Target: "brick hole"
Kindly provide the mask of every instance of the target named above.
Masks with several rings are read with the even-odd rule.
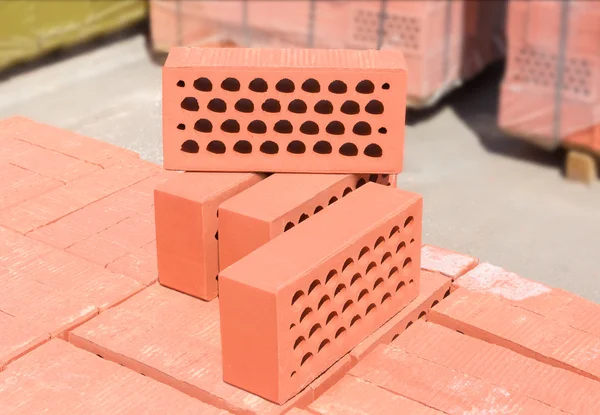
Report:
[[[239,133],[240,129],[240,125],[237,121],[232,119],[228,119],[223,122],[220,127],[222,131],[229,133]]]
[[[329,325],[333,319],[338,317],[338,313],[334,311],[328,315],[328,316],[326,320],[326,325]]]
[[[188,153],[198,153],[199,151],[199,147],[198,143],[194,140],[186,140],[181,146],[181,151]]]
[[[316,103],[314,107],[314,111],[320,114],[326,114],[324,115],[332,114],[333,110],[333,106],[331,102],[327,100],[321,100]]]
[[[301,361],[300,366],[303,366],[307,361],[313,357],[313,354],[309,352],[303,356]]]
[[[295,226],[293,222],[289,222],[285,225],[284,229],[284,233],[285,232],[289,230]]]
[[[391,294],[389,293],[387,293],[382,297],[381,304],[383,304],[388,301],[391,300]]]
[[[314,152],[318,154],[331,154],[332,152],[332,147],[330,143],[326,141],[321,140],[314,144],[313,149]]]
[[[350,282],[350,287],[352,287],[355,283],[361,279],[362,279],[362,276],[358,273],[356,273],[352,278]]]
[[[215,99],[210,100],[207,106],[207,108],[211,111],[219,113],[223,113],[227,111],[227,106],[225,102],[221,99],[217,98],[213,98]]]
[[[411,244],[415,242],[415,239],[413,238],[412,237],[409,243]]]
[[[254,110],[254,105],[252,101],[248,99],[243,98],[239,100],[238,100],[234,106],[235,110],[239,112],[246,113],[252,113]]]
[[[318,323],[311,327],[311,328],[309,332],[309,339],[315,335],[316,333],[322,329],[321,325]]]
[[[375,87],[373,83],[374,82],[372,82],[368,80],[361,80],[357,85],[355,89],[357,93],[364,94],[370,94],[374,92]]]
[[[383,264],[387,261],[391,259],[392,255],[390,252],[386,252],[383,256],[381,260],[381,264]]]
[[[276,90],[283,93],[290,93],[294,92],[295,88],[294,82],[289,79],[285,78],[277,82],[276,86]]]
[[[274,126],[274,131],[281,134],[290,134],[293,132],[293,128],[292,123],[286,120],[281,120],[277,122],[276,122]]]
[[[369,157],[377,158],[382,157],[382,149],[378,144],[372,143],[367,146],[364,151],[364,154]]]
[[[358,149],[355,144],[351,143],[345,143],[340,147],[339,152],[342,155],[346,156],[350,156],[350,157],[358,155]]]
[[[376,241],[374,245],[374,249],[376,249],[380,246],[385,243],[385,238],[381,236],[376,240]]]
[[[235,143],[235,144],[233,148],[234,151],[241,154],[248,154],[252,153],[252,145],[249,141],[245,140],[240,140]]]
[[[382,85],[382,89],[387,90],[391,89],[390,88],[390,84],[389,83],[385,83]]]
[[[358,303],[359,302],[369,294],[369,291],[367,289],[363,289],[359,294],[357,298]]]
[[[399,337],[399,334],[395,334],[392,338],[392,342],[393,341]]]
[[[405,242],[402,241],[397,247],[396,249],[396,253],[399,253],[401,250],[406,248],[406,246]]]
[[[289,143],[287,147],[287,151],[290,153],[295,154],[301,154],[305,153],[306,149],[306,147],[304,143],[300,141],[296,140],[294,140]]]
[[[343,194],[342,198],[343,197],[347,195],[352,192],[352,188],[350,187],[346,187],[343,193]]]
[[[197,111],[199,110],[199,106],[198,102],[195,98],[191,97],[187,97],[182,100],[181,104],[181,108],[188,111]]]
[[[422,319],[422,318],[426,317],[427,313],[426,311],[423,311],[419,314],[418,319]]]
[[[226,152],[226,148],[225,144],[221,141],[217,140],[213,140],[207,144],[206,150],[212,153],[217,154],[223,154]]]
[[[403,265],[403,269],[409,268],[409,270],[412,266],[412,259],[409,257],[407,257],[404,261]]]
[[[262,143],[260,147],[260,151],[263,153],[273,155],[271,154],[276,154],[279,152],[279,148],[278,144],[274,142],[269,140]]]
[[[215,279],[218,283],[219,278],[218,274],[217,276],[216,274]]]
[[[311,121],[306,121],[300,126],[300,130],[303,134],[310,135],[315,135],[319,133],[319,127],[315,122]]]
[[[353,301],[351,300],[347,300],[344,304],[342,308],[342,313],[347,312],[345,311],[353,305]]]
[[[371,262],[367,267],[365,274],[369,274],[373,269],[377,267],[376,263],[375,262]]]
[[[378,129],[378,132],[381,134],[387,134],[387,129],[384,127],[382,127]]]
[[[326,295],[322,297],[318,304],[318,305],[317,309],[320,310],[323,306],[329,302],[330,302],[330,297],[327,295]]]
[[[383,105],[380,101],[376,100],[370,100],[365,107],[365,111],[370,114],[375,115],[383,114],[384,110],[384,106]]]
[[[367,308],[365,314],[365,315],[369,315],[371,312],[376,310],[376,305],[373,303],[371,303]]]
[[[407,329],[414,324],[413,321],[409,321],[407,324],[405,329]]]
[[[343,327],[341,327],[336,331],[335,336],[336,339],[342,335],[346,332],[346,329]]]
[[[358,180],[356,184],[356,188],[359,188],[366,184],[366,180],[363,178],[362,178]]]
[[[337,201],[338,199],[338,198],[334,196],[331,198],[330,199],[328,203],[330,205]]]
[[[305,336],[299,336],[295,341],[293,346],[293,350],[296,350],[300,345],[306,341],[304,337]]]
[[[305,295],[303,291],[302,290],[298,290],[294,295],[291,302],[291,305],[294,306],[294,304],[300,300]]]
[[[304,221],[310,217],[308,215],[303,213],[300,217],[298,221],[298,223],[300,223]]]
[[[306,92],[311,93],[317,93],[321,90],[319,82],[315,79],[314,78],[310,78],[306,80],[302,84],[301,88]]]
[[[262,93],[267,92],[268,88],[268,84],[267,83],[264,79],[260,78],[254,78],[249,84],[249,89],[254,92]]]
[[[317,287],[321,285],[321,282],[317,279],[318,280],[314,280],[309,287],[308,291],[308,295],[310,295]]]
[[[356,323],[360,322],[361,318],[357,313],[352,319],[350,323],[350,327],[354,326]]]
[[[294,371],[290,374],[290,378],[294,377],[294,376],[296,373],[296,371]]]
[[[354,134],[362,136],[366,136],[371,134],[372,130],[371,131],[371,127],[367,122],[361,121],[355,124],[352,130]]]
[[[436,300],[432,303],[431,308],[432,308],[436,306],[436,305],[440,303],[438,302],[440,301]]]
[[[204,133],[208,133],[212,132],[213,127],[211,122],[207,119],[200,119],[195,122],[194,127],[195,130]]]
[[[185,82],[183,80],[179,80],[176,85],[179,87],[185,87]]]
[[[193,84],[194,88],[199,91],[204,92],[208,92],[212,91],[213,85],[212,87],[212,83],[208,78],[204,77],[203,77],[196,79]]]
[[[447,298],[451,293],[450,289],[448,289],[445,293],[443,298]]]
[[[279,113],[281,110],[281,105],[279,101],[275,99],[270,98],[265,100],[261,106],[261,109],[266,112],[271,113]]]
[[[221,88],[226,91],[235,92],[239,91],[241,86],[239,81],[238,80],[234,78],[228,77],[221,83]]]
[[[409,216],[405,221],[404,225],[404,229],[408,232],[411,230],[414,223],[414,219],[413,216]]]
[[[289,328],[291,331],[296,325],[294,323],[292,323]]]
[[[180,123],[180,124],[177,125],[177,129],[181,130],[185,130],[186,128],[185,124]]]
[[[457,332],[463,335],[464,335],[464,332],[459,330],[454,330]]]
[[[322,209],[323,211],[323,207],[319,205],[315,208],[314,213],[315,214],[321,211]]]
[[[293,112],[291,113],[301,114],[306,113],[307,109],[307,106],[305,102],[299,99],[294,99],[296,100],[291,101],[289,105],[288,106],[288,111]]]
[[[399,233],[399,228],[398,226],[394,226],[390,232],[389,237],[389,239],[391,239]]]
[[[371,174],[369,177],[369,181],[372,182],[377,182],[377,181],[379,177],[379,175],[377,174]]]
[[[409,285],[413,284],[414,282],[414,280],[412,279],[409,280]]]
[[[384,283],[384,282],[383,278],[378,278],[375,282],[373,286],[373,290],[376,290],[380,285]]]
[[[347,92],[347,86],[344,82],[339,80],[336,80],[330,83],[328,88],[329,92],[336,94],[343,94]]]
[[[328,339],[324,339],[320,344],[318,348],[318,352],[319,352],[325,347],[330,344],[330,340]]]
[[[346,286],[343,284],[339,284],[336,288],[334,294],[334,298],[338,296],[341,293],[346,290]]]
[[[266,133],[267,129],[266,125],[263,121],[257,120],[253,120],[255,121],[250,122],[247,128],[250,133],[257,134],[262,134]]]
[[[396,292],[400,291],[400,290],[405,288],[406,285],[404,281],[400,281],[396,287]]]
[[[395,267],[391,268],[388,274],[388,279],[395,278],[399,275],[399,271],[398,267],[394,266]]]
[[[312,308],[308,307],[305,309],[304,309],[300,317],[299,322],[300,323],[305,320],[308,316],[310,316],[313,312]]]
[[[358,256],[358,260],[360,260],[366,255],[370,252],[370,249],[366,246],[362,248]]]
[[[340,109],[342,113],[349,115],[355,115],[359,113],[360,111],[360,107],[358,103],[354,101],[350,100],[343,102],[341,109]]]
[[[335,135],[343,135],[345,132],[345,128],[344,124],[338,121],[331,121],[326,127],[326,131],[328,134]]]
[[[352,258],[348,258],[344,263],[342,267],[342,272],[343,272],[350,266],[354,263],[354,262]]]
[[[218,231],[217,231],[214,236],[215,239],[218,240]]]

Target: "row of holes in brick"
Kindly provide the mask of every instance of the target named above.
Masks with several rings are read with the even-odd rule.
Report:
[[[339,197],[343,198],[354,190],[359,188],[366,184],[367,180],[361,177],[357,182],[354,188],[349,186],[345,188],[341,196]],[[285,232],[291,229],[296,225],[293,221],[290,221],[285,224],[284,231]],[[306,213],[302,213],[297,222],[298,224],[304,221],[310,217],[310,215]],[[374,174],[369,176],[369,182],[376,182],[378,178],[378,174]],[[313,214],[316,214],[322,210],[323,210],[323,206],[319,205],[313,209]],[[335,203],[339,198],[333,195],[329,200],[328,205]],[[383,175],[384,180],[389,175]],[[388,183],[386,184],[389,186],[392,184]]]
[[[355,135],[364,136],[372,135],[372,126],[368,122],[360,121],[354,124],[352,131]],[[265,122],[260,120],[253,120],[247,125],[247,131],[253,134],[267,134],[267,126]],[[291,134],[294,130],[292,123],[287,120],[278,120],[273,127],[273,131],[280,134]],[[304,121],[298,130],[303,134],[308,135],[317,135],[320,131],[319,125],[313,121]],[[241,128],[238,121],[231,119],[227,119],[221,123],[220,129],[225,132],[234,134],[239,133]],[[339,121],[330,121],[324,130],[331,135],[341,135],[345,134],[345,125]],[[210,120],[203,118],[196,121],[194,125],[194,130],[203,133],[211,133],[213,130],[213,125]],[[378,129],[379,134],[386,134],[387,130],[384,126]],[[186,125],[182,123],[177,125],[177,129],[182,130],[186,130]]]
[[[327,141],[321,140],[314,144],[313,148],[313,152],[323,155],[327,155],[333,153],[333,146]],[[216,140],[211,140],[206,147],[207,151],[214,154],[224,154],[226,151],[226,145],[222,141]],[[293,140],[286,147],[287,152],[293,154],[303,154],[307,151],[306,146],[302,141],[297,140]],[[246,140],[238,140],[233,147],[233,151],[242,154],[250,154],[253,150],[252,144]],[[375,158],[382,157],[383,151],[379,144],[371,143],[366,146],[363,152],[366,156]],[[358,147],[352,143],[344,143],[339,148],[339,154],[350,157],[357,156],[359,152]],[[272,141],[266,141],[261,144],[259,151],[265,154],[272,155],[279,153],[279,145]],[[194,140],[186,140],[181,147],[181,151],[194,154],[199,152],[199,144]]]
[[[272,98],[265,100],[261,106],[262,111],[269,113],[280,113],[282,108],[280,101]],[[307,104],[302,99],[295,99],[289,103],[287,108],[289,112],[297,114],[303,114],[307,112],[308,108]],[[360,104],[352,100],[347,100],[340,106],[340,111],[347,115],[355,115],[360,113]],[[207,105],[207,109],[216,113],[225,113],[227,110],[227,103],[218,97],[210,100]],[[242,113],[252,113],[255,109],[254,103],[245,97],[237,101],[234,106],[235,110]],[[314,106],[314,111],[319,114],[326,115],[332,114],[334,110],[333,104],[328,100],[320,100]],[[378,100],[371,100],[365,106],[364,111],[372,115],[384,114],[384,106],[382,102]],[[196,98],[192,97],[185,97],[180,104],[181,108],[187,111],[196,112],[200,110],[200,106]]]
[[[255,78],[248,84],[248,90],[259,93],[264,93],[268,91],[269,87],[267,82],[261,78]],[[236,78],[231,77],[224,79],[221,83],[221,89],[231,92],[238,92],[241,88],[241,83]],[[211,92],[213,89],[212,81],[205,77],[201,77],[192,82],[195,89],[202,92]],[[282,93],[294,93],[296,86],[292,80],[285,78],[280,80],[276,84],[275,89]],[[315,78],[309,78],[302,83],[301,88],[304,91],[310,93],[317,93],[321,92],[321,85]],[[346,83],[340,80],[334,80],[328,84],[328,91],[335,94],[343,94],[348,91],[348,87]],[[355,86],[355,91],[362,94],[370,94],[374,92],[376,86],[369,80],[362,80]],[[385,83],[380,87],[385,90],[390,90],[390,83]],[[181,80],[177,82],[177,87],[185,87],[185,81]]]
[[[434,300],[429,308],[429,310],[424,310],[420,312],[417,318],[417,320],[419,320],[426,317],[428,313],[428,311],[434,307],[438,304],[439,304],[439,300]],[[404,330],[406,330],[415,323],[411,320],[410,320],[405,327]],[[392,342],[393,341],[400,336],[401,332],[399,333],[395,333],[392,338]],[[443,297],[444,298],[448,297],[451,293],[449,288],[445,293]]]

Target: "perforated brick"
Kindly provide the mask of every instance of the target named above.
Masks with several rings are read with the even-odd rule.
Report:
[[[185,172],[158,186],[155,191],[156,238],[159,281],[162,285],[205,300],[210,300],[216,297],[218,292],[218,285],[217,281],[219,269],[218,256],[218,243],[217,208],[224,201],[260,181],[264,176],[252,173],[203,173]]]
[[[392,188],[369,183],[303,224],[267,243],[222,272],[220,276],[220,297],[224,381],[275,402],[284,403],[416,297],[419,290],[420,257],[422,216],[422,201],[421,196]]]
[[[183,170],[342,173],[399,173],[402,168],[405,111],[406,77],[405,63],[401,52],[389,50],[382,51],[293,49],[241,49],[173,48],[163,70],[163,140],[165,169]]]
[[[366,183],[368,181],[389,184],[390,176],[374,174],[354,175],[288,174],[274,174],[258,184],[224,202],[219,208],[219,258],[221,269],[225,268],[277,236],[289,230]]]

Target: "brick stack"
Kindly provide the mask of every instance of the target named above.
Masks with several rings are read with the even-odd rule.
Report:
[[[224,381],[281,405],[287,402],[398,313],[420,294],[422,197],[395,188],[396,176],[402,169],[406,84],[405,61],[399,51],[173,48],[163,70],[163,133],[165,169],[184,170],[155,189],[155,219],[159,282],[165,286],[208,302],[219,296]]]

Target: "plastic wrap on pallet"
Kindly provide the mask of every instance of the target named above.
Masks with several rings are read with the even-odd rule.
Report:
[[[504,22],[506,0],[458,1],[454,0],[362,1],[300,0],[296,1],[256,0],[203,1],[189,0],[151,0],[151,22],[153,43],[156,49],[166,51],[174,45],[199,46],[230,45],[260,47],[305,47],[347,49],[402,49],[409,68],[409,106],[424,107],[434,104],[443,95],[480,71],[490,63],[504,56]]]
[[[580,0],[556,1],[533,0],[528,2],[510,1],[507,25],[508,49],[506,74],[502,84],[499,114],[499,125],[507,132],[547,148],[555,148],[562,145],[578,147],[600,154],[600,3]]]

